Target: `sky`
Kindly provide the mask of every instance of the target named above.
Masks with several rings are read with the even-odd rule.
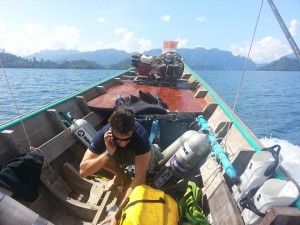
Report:
[[[21,56],[27,56],[45,50],[56,50],[60,49],[81,51],[81,52],[112,48],[129,52],[141,52],[155,48],[162,48],[163,40],[175,40],[179,41],[178,48],[192,48],[201,47],[209,49],[216,48],[226,51],[230,51],[235,55],[247,56],[253,36],[262,0],[145,0],[59,0],[0,0],[0,46],[1,52],[6,52]],[[293,52],[266,0],[264,0],[263,5],[250,54],[250,58],[257,63],[268,63]],[[300,46],[300,0],[273,0],[286,25],[298,46]]]

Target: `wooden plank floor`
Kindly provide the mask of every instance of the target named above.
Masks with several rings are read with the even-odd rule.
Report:
[[[176,89],[168,87],[138,85],[134,83],[130,82],[124,82],[126,83],[114,86],[107,91],[107,93],[100,96],[92,100],[87,103],[90,108],[94,110],[101,110],[99,111],[108,110],[113,110],[114,105],[117,95],[124,97],[131,95],[139,96],[139,90],[150,93],[154,96],[160,97],[168,106],[170,111],[187,112],[201,112],[206,105],[207,104],[205,100],[201,98],[194,98],[196,91],[187,89]]]

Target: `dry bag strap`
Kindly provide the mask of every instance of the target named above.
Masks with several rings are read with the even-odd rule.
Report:
[[[253,201],[253,197],[258,189],[259,188],[255,188],[251,190],[250,190],[248,194],[247,193],[246,197],[240,200],[240,205],[242,208],[246,208],[248,209],[257,215],[261,217],[264,217],[266,214],[259,211],[256,207]]]
[[[138,203],[159,203],[166,204],[166,200],[161,197],[158,199],[142,199],[134,201],[130,203],[126,206],[125,210],[134,205]]]

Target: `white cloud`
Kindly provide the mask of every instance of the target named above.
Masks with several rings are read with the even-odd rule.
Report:
[[[294,18],[291,22],[291,27],[290,25],[289,32],[290,32],[292,36],[296,36],[298,34],[300,27],[300,22],[295,19]]]
[[[277,60],[281,57],[289,54],[293,52],[292,51],[290,47],[284,44],[278,39],[276,39],[270,36],[268,36],[254,43],[251,50],[250,57],[254,62],[259,63],[265,63]],[[249,49],[249,45],[247,46],[242,47],[237,45],[238,44],[234,44],[230,46],[230,51],[235,55],[239,55],[247,57]]]
[[[171,18],[171,16],[169,15],[163,15],[165,16],[161,16],[160,18],[162,22],[169,22]]]
[[[178,43],[177,48],[186,48],[187,46],[188,39],[179,39],[181,38],[175,40],[179,42]]]
[[[0,48],[5,49],[5,51],[18,55],[23,56],[29,55],[44,49],[61,49],[59,48],[68,49],[78,49],[79,45],[80,29],[72,26],[61,25],[51,30],[45,28],[37,24],[33,23],[26,23],[20,32],[11,31],[4,26],[0,26]]]
[[[199,48],[210,49],[205,47],[205,46],[199,44],[195,46],[197,47],[195,48]]]
[[[104,42],[100,41],[96,41],[92,43],[81,43],[79,48],[76,50],[83,51],[93,51],[101,49],[104,49],[106,46]]]
[[[9,30],[9,27],[4,23],[0,21],[0,49],[4,49],[7,52],[20,56],[27,56],[43,50],[51,50],[64,49],[68,50],[91,51],[102,49],[113,48],[130,52],[142,52],[154,48],[152,40],[144,38],[138,37],[131,31],[129,31],[124,27],[119,27],[114,30],[115,37],[111,37],[116,41],[104,42],[100,40],[96,40],[92,42],[85,42],[81,37],[81,30],[78,28],[73,26],[61,25],[50,29],[47,27],[42,26],[36,23],[27,23],[18,31]]]
[[[120,28],[116,28],[114,32],[116,34],[122,34],[126,32],[126,28],[122,27]]]
[[[286,40],[283,42],[279,39],[269,36],[267,36],[258,41],[254,42],[250,55],[250,57],[254,62],[261,63],[266,63],[271,62],[280,58],[286,55],[293,53],[292,49],[291,48]],[[230,46],[230,48],[231,52],[235,55],[239,55],[247,57],[249,49],[249,45],[245,46],[239,46],[236,44],[234,44]],[[299,35],[300,26],[300,22],[295,19],[293,19],[290,26],[289,30],[292,36],[294,36],[294,37]]]
[[[100,24],[106,23],[106,19],[104,17],[100,17],[96,20],[100,23],[102,23]]]
[[[143,39],[143,38],[138,41],[139,48],[138,52],[142,52],[141,53],[147,50],[149,50],[153,48],[152,42],[151,40]]]
[[[204,22],[205,22],[205,17],[201,16],[203,17],[198,17],[197,16],[196,21],[201,23]]]
[[[0,31],[5,30],[6,29],[6,25],[1,21],[0,22]]]
[[[114,30],[115,34],[119,35],[118,41],[112,42],[105,45],[104,48],[113,48],[126,51],[129,52],[135,52],[137,51],[142,53],[143,52],[147,50],[149,50],[153,48],[152,41],[148,39],[140,38],[136,37],[133,32],[127,30],[126,28],[122,27],[123,28],[118,28]]]
[[[54,40],[54,46],[56,46],[58,42],[61,46],[63,48],[69,49],[76,48],[81,44],[79,43],[81,30],[77,28],[72,26],[70,27],[65,25],[61,25],[54,29],[54,33],[51,35],[53,35],[52,40]]]

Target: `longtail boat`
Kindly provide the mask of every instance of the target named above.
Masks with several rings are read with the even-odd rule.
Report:
[[[250,203],[240,202],[247,200],[257,203],[256,195],[249,195],[251,186],[258,188],[270,180],[268,190],[272,189],[275,200],[264,203],[268,208],[259,217],[259,224],[300,224],[300,211],[299,188],[280,165],[280,146],[263,146],[255,136],[207,83],[184,63],[182,57],[175,52],[176,42],[166,42],[163,53],[158,56],[148,56],[137,54],[132,56],[132,68],[114,76],[101,81],[85,89],[44,106],[0,126],[0,163],[3,171],[17,158],[33,153],[43,158],[40,175],[33,172],[26,175],[25,171],[16,172],[16,176],[21,176],[20,187],[8,189],[0,182],[0,224],[73,224],[97,224],[109,214],[109,207],[118,203],[124,193],[125,185],[110,191],[104,191],[105,184],[111,177],[109,173],[101,172],[87,178],[79,177],[79,165],[89,143],[97,131],[107,124],[110,116],[115,109],[118,100],[132,110],[148,132],[153,142],[164,156],[156,165],[156,169],[149,174],[148,184],[169,194],[178,201],[182,198],[190,180],[201,190],[201,199],[196,201],[211,224],[251,224],[251,218],[247,218],[244,207],[248,210]],[[186,142],[182,143],[182,139],[186,132],[202,133],[209,148],[194,160],[192,167],[185,167],[183,162],[173,157]],[[142,94],[148,97],[152,102],[143,101],[144,105],[136,107],[136,102],[140,103]],[[25,190],[32,186],[27,181],[31,177],[37,181],[37,186],[30,190]],[[282,192],[296,192],[294,198],[281,192],[288,184],[290,189]],[[250,171],[256,163],[261,163],[256,171]],[[198,156],[192,149],[184,149],[190,154]],[[128,177],[134,176],[134,172],[128,168]],[[26,191],[30,198],[22,197]],[[1,173],[0,181],[6,180]],[[188,133],[187,141],[193,134]],[[177,169],[181,174],[173,174]],[[179,224],[189,224],[185,220]],[[262,197],[268,193],[259,193]],[[158,106],[158,102],[164,103]],[[154,125],[160,128],[155,129]]]

